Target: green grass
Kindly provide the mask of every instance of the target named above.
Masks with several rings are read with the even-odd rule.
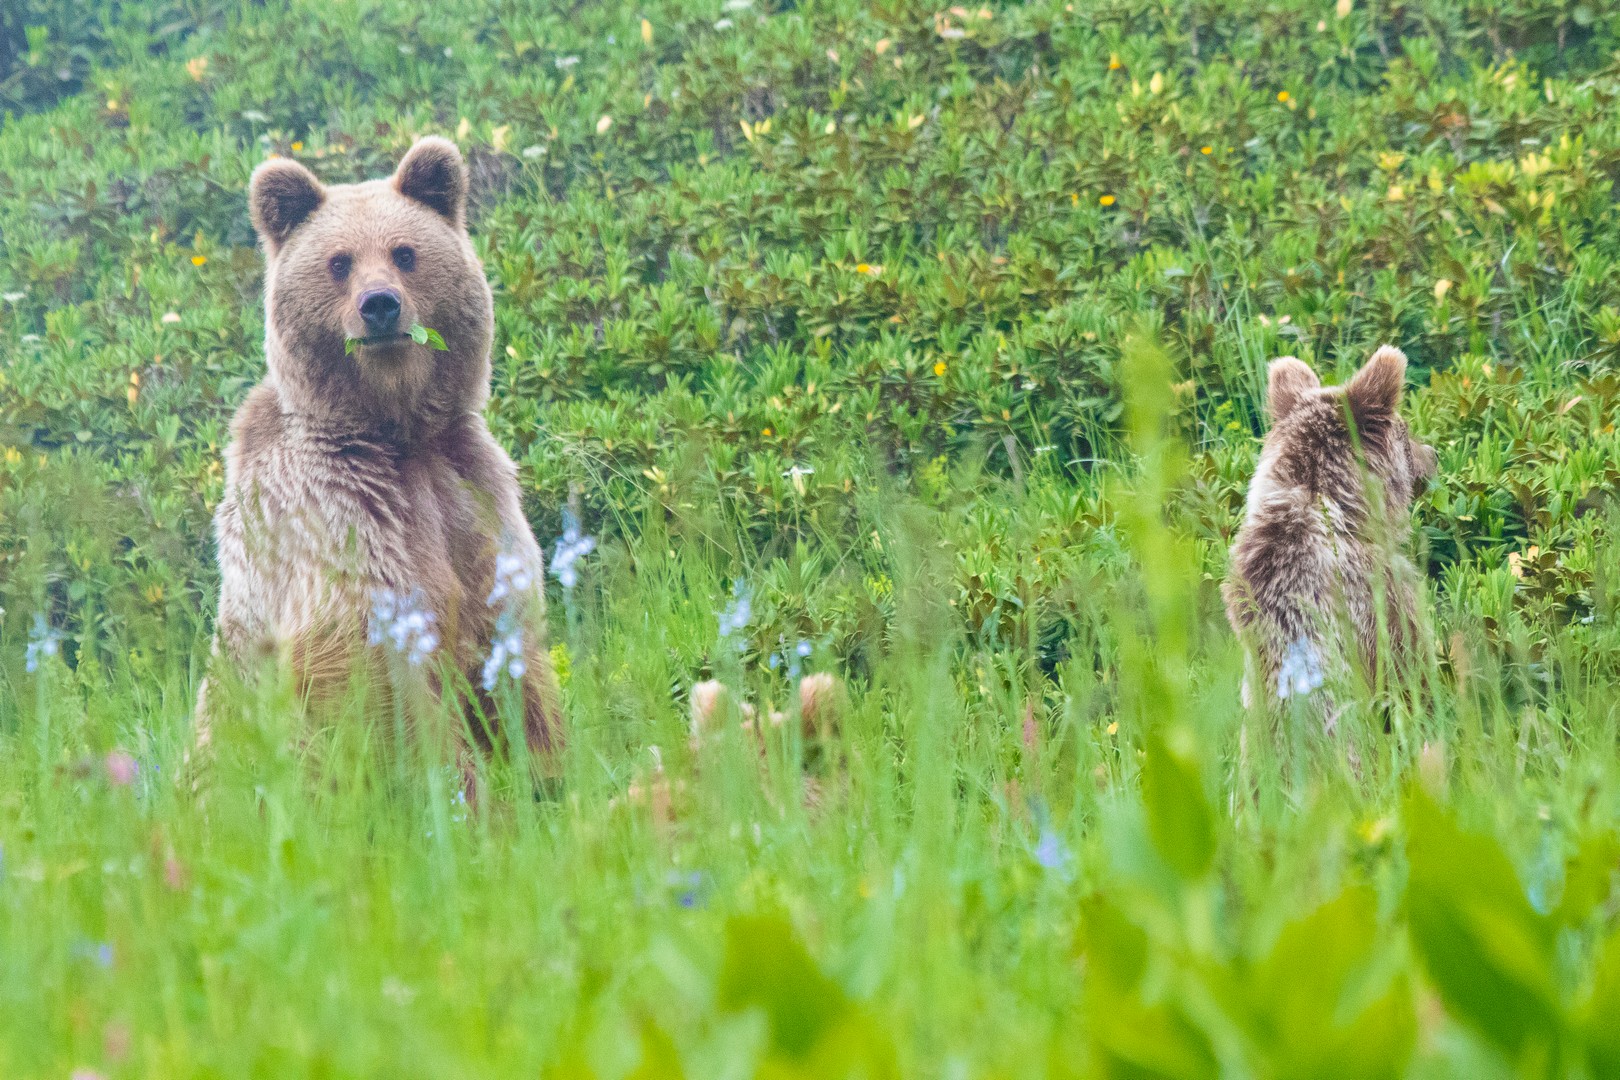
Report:
[[[22,0],[0,11],[0,1059],[3,1077],[285,1076],[1620,1077],[1620,805],[1613,524],[1620,418],[1619,18],[1589,3],[1039,3],[956,12],[907,2],[553,4]],[[559,785],[463,807],[440,769],[360,726],[311,733],[283,697],[240,702],[197,791],[182,763],[217,583],[209,533],[229,415],[262,370],[261,272],[243,192],[252,165],[273,150],[336,182],[386,173],[417,133],[455,136],[473,167],[473,232],[498,298],[491,427],[519,462],[538,535],[556,536],[567,505],[602,542],[569,595],[549,581],[570,736]],[[1415,511],[1440,644],[1435,700],[1419,713],[1353,714],[1332,743],[1295,717],[1272,725],[1237,706],[1241,663],[1216,588],[1257,449],[1265,361],[1291,352],[1342,378],[1385,341],[1412,357],[1407,415],[1440,455],[1440,480]],[[687,744],[687,688],[715,676],[762,703],[793,698],[779,656],[802,640],[853,692],[833,753],[780,740],[761,764],[740,734],[696,752]],[[724,640],[717,622],[741,581],[754,600],[749,626]],[[629,795],[663,785],[675,794],[672,822]],[[27,671],[37,616],[60,646]],[[812,810],[800,795],[807,767],[826,797]]]

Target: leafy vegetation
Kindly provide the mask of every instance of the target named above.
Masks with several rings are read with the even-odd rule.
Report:
[[[1620,461],[1619,16],[1593,3],[1062,2],[990,7],[742,0],[624,4],[23,0],[0,9],[0,1057],[3,1075],[1112,1076],[1620,1076],[1619,790],[1612,494]],[[215,586],[209,530],[230,413],[262,371],[261,271],[243,196],[250,169],[269,152],[297,158],[331,182],[381,175],[425,132],[456,137],[472,164],[475,238],[498,298],[491,427],[519,461],[537,531],[582,554],[552,587],[571,736],[559,792],[465,808],[434,761],[389,772],[343,732],[312,738],[284,699],[244,702],[203,795],[180,778]],[[1436,697],[1419,711],[1356,715],[1330,740],[1298,718],[1271,725],[1236,704],[1241,663],[1215,592],[1261,433],[1264,362],[1290,352],[1342,377],[1386,341],[1413,358],[1408,415],[1440,455],[1440,478],[1416,511],[1441,641]],[[708,676],[780,705],[798,663],[847,677],[853,698],[834,754],[783,737],[760,764],[741,738],[688,746],[686,688]]]

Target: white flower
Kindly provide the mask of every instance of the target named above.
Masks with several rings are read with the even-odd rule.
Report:
[[[734,24],[730,18],[721,18],[714,23],[714,29],[723,31],[731,28]]]
[[[1276,688],[1277,697],[1284,700],[1295,695],[1305,695],[1321,687],[1325,681],[1322,658],[1314,644],[1302,637],[1291,643],[1278,669]]]
[[[571,590],[578,583],[577,563],[595,549],[596,541],[594,537],[584,534],[572,512],[564,510],[564,531],[558,539],[549,572],[560,581],[565,590]]]
[[[389,642],[395,652],[405,655],[410,665],[419,666],[438,646],[439,638],[436,629],[436,614],[427,607],[425,597],[419,588],[402,597],[386,587],[374,591],[372,595],[372,615],[368,628],[367,643],[375,647]]]
[[[0,294],[0,298],[6,302],[11,304],[15,304],[25,299],[27,293],[19,291],[7,292]]]
[[[44,615],[36,612],[33,618],[33,624],[26,650],[25,666],[27,671],[32,673],[38,670],[41,657],[57,656],[60,646],[60,634],[49,625]]]

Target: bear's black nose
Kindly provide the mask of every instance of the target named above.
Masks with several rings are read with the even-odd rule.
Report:
[[[397,328],[402,302],[400,294],[396,290],[384,288],[370,291],[362,295],[359,302],[359,309],[370,336],[379,336],[394,333]]]

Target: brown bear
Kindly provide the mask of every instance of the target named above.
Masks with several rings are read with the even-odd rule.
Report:
[[[328,187],[291,159],[270,159],[254,171],[249,209],[266,254],[266,376],[237,410],[227,451],[225,495],[214,517],[222,581],[214,652],[241,668],[275,657],[290,665],[302,694],[317,698],[340,692],[360,667],[391,674],[394,696],[413,696],[418,710],[450,699],[476,743],[491,747],[497,697],[521,697],[525,742],[540,762],[559,745],[558,694],[543,637],[542,553],[522,512],[515,465],[492,437],[481,414],[489,393],[493,298],[466,230],[467,171],[458,149],[445,139],[416,141],[390,178]],[[199,744],[209,739],[206,682],[198,695]]]
[[[1243,686],[1245,705],[1257,701],[1254,678],[1259,677],[1263,697],[1273,702],[1316,695],[1330,731],[1336,714],[1329,685],[1354,675],[1373,686],[1395,686],[1414,674],[1428,635],[1417,573],[1406,553],[1412,502],[1436,472],[1436,451],[1414,439],[1399,412],[1407,359],[1401,351],[1385,345],[1344,386],[1323,388],[1312,369],[1293,356],[1276,360],[1269,367],[1268,408],[1271,422],[1248,494],[1245,518],[1232,547],[1228,578],[1223,587],[1229,621],[1249,652],[1250,666]]]

